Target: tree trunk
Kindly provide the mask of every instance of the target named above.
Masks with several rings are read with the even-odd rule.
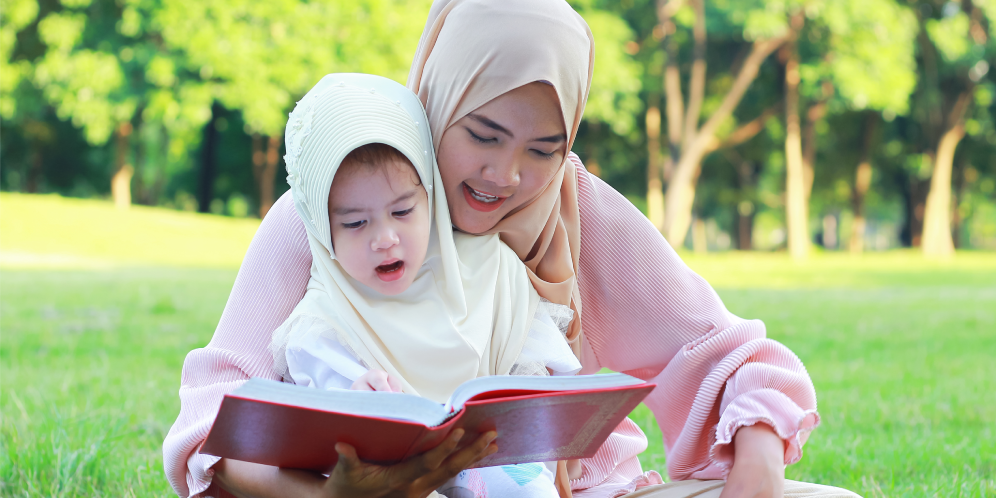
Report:
[[[216,175],[216,158],[215,150],[217,143],[218,134],[216,128],[216,123],[222,109],[220,103],[214,102],[211,108],[212,114],[211,118],[204,128],[204,142],[202,151],[201,166],[199,174],[198,193],[197,197],[198,201],[198,211],[202,213],[206,213],[210,211],[210,205],[213,198],[213,187]]]
[[[947,120],[948,128],[941,137],[938,146],[925,207],[922,244],[924,254],[929,257],[949,257],[954,251],[951,227],[951,187],[952,169],[955,152],[958,144],[964,136],[965,132],[963,118],[972,98],[974,88],[970,87],[958,97]]]
[[[697,132],[705,92],[706,76],[706,26],[704,0],[691,0],[692,6],[696,17],[693,29],[693,59],[689,84],[689,98],[684,123],[683,142],[682,149],[690,149],[690,142],[694,139]]]
[[[705,222],[701,218],[695,217],[692,227],[692,239],[693,251],[697,253],[704,253],[708,251],[707,242],[707,231]]]
[[[788,249],[793,259],[799,260],[806,258],[809,248],[807,197],[805,191],[805,174],[803,162],[799,109],[799,95],[798,86],[800,81],[797,44],[792,40],[787,47],[789,52],[785,70],[786,128],[785,150],[786,154],[786,209]]]
[[[807,110],[807,119],[802,138],[802,150],[805,191],[805,196],[807,204],[811,196],[815,175],[815,163],[817,148],[816,125],[825,115],[827,105],[826,101],[822,101],[812,106]]]
[[[763,61],[784,42],[786,38],[777,38],[755,41],[749,54],[733,82],[731,89],[724,97],[720,105],[691,140],[687,149],[681,151],[680,158],[675,166],[666,190],[664,234],[672,247],[681,247],[691,222],[691,215],[694,198],[695,183],[703,157],[712,148],[716,130],[732,113],[755,78]]]
[[[960,207],[965,197],[968,183],[966,176],[968,175],[966,169],[964,161],[960,161],[957,168],[954,171],[955,178],[954,197],[952,205],[953,209],[952,218],[952,237],[955,250],[962,248],[961,242],[964,219],[962,215]]]
[[[588,122],[588,128],[586,149],[587,155],[585,163],[585,167],[589,173],[597,177],[601,177],[601,169],[598,161],[596,144],[599,138],[601,126],[599,122],[595,121]]]
[[[134,203],[139,204],[150,205],[149,200],[151,193],[152,186],[145,180],[150,176],[148,171],[149,167],[146,155],[146,141],[144,136],[144,122],[140,122],[136,132],[137,141],[134,159],[135,175],[134,190]]]
[[[274,195],[274,186],[276,171],[279,164],[282,135],[269,136],[267,149],[266,164],[260,190],[261,203],[260,208],[260,218],[263,218],[275,202]]]
[[[646,113],[646,127],[648,151],[647,180],[647,201],[648,217],[651,222],[658,230],[662,229],[664,218],[664,203],[663,188],[660,170],[661,158],[660,135],[661,115],[656,103],[657,99],[652,97]]]
[[[753,202],[747,199],[742,199],[737,206],[737,249],[745,251],[752,250],[752,237],[753,221],[755,214],[755,210]],[[756,171],[754,166],[750,161],[739,160],[737,168],[739,188],[742,196],[745,193],[754,191],[755,177]]]
[[[43,162],[42,145],[36,140],[31,140],[31,155],[30,153],[31,162],[27,177],[26,186],[26,192],[31,193],[38,193],[39,189],[39,181],[42,175],[43,167]]]
[[[737,232],[737,249],[743,251],[748,251],[752,250],[752,233],[754,213],[753,204],[748,201],[743,201],[737,205],[737,217],[738,221]]]
[[[665,52],[666,60],[664,74],[664,88],[666,117],[667,121],[668,151],[664,156],[662,166],[663,181],[669,183],[673,174],[675,160],[681,156],[682,125],[684,114],[684,105],[681,88],[679,62],[678,44],[672,35],[676,32],[676,25],[669,18],[674,14],[667,9],[676,9],[680,2],[667,2],[664,7],[658,9],[658,15],[663,31],[667,37],[665,41]],[[664,199],[662,186],[659,209],[662,217],[664,217]],[[659,230],[663,228],[663,219],[658,226]]]
[[[252,134],[252,154],[253,172],[259,198],[259,215],[262,220],[274,203],[274,185],[276,170],[279,163],[279,154],[282,136],[273,136],[265,137],[258,134]]]
[[[922,180],[912,174],[909,179],[909,191],[908,235],[909,246],[918,248],[922,247],[922,237],[924,225],[925,204],[929,189],[930,180]],[[929,155],[933,160],[934,154],[930,151]]]
[[[129,140],[132,130],[132,126],[130,122],[123,122],[115,129],[116,147],[116,151],[115,172],[111,179],[111,192],[113,201],[117,209],[125,210],[129,208],[131,204],[131,182],[134,171],[132,165],[128,163]]]
[[[936,156],[924,213],[922,248],[925,255],[937,257],[946,257],[952,255],[954,251],[950,220],[951,200],[951,181],[953,160],[956,148],[965,133],[963,124],[958,124],[946,132],[941,138]]]
[[[866,228],[866,222],[864,214],[865,200],[872,178],[871,152],[879,120],[877,114],[869,111],[866,115],[864,130],[864,141],[861,159],[856,170],[852,199],[853,221],[848,245],[850,253],[859,254],[864,250],[864,236]]]

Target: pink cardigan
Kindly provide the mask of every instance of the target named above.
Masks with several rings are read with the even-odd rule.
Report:
[[[582,295],[585,342],[582,373],[593,373],[604,367],[655,382],[659,386],[645,401],[655,415],[664,437],[668,475],[672,480],[725,478],[732,463],[731,440],[738,427],[767,422],[785,441],[785,464],[799,461],[806,437],[819,424],[814,387],[801,361],[785,346],[765,337],[765,327],[760,320],[745,320],[730,314],[709,284],[685,265],[661,235],[633,205],[603,181],[587,172],[573,153],[569,156],[578,167],[581,240],[579,283]],[[272,208],[251,243],[211,343],[188,354],[184,364],[180,389],[181,411],[164,442],[164,466],[170,483],[179,496],[194,496],[209,489],[216,457],[198,454],[223,396],[251,377],[277,378],[271,370],[270,337],[303,296],[310,274],[311,258],[304,227],[296,214],[289,194],[284,194]],[[577,497],[616,496],[659,480],[655,472],[643,474],[637,455],[648,447],[645,434],[627,418],[593,458],[582,460],[583,476],[571,483]]]

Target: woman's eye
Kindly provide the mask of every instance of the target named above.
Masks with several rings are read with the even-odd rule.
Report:
[[[353,229],[360,228],[365,222],[364,220],[360,220],[362,221],[358,221],[349,223],[344,223],[341,225],[345,228],[349,229]]]
[[[396,217],[403,217],[413,212],[415,208],[416,207],[414,207],[405,210],[397,211],[392,212],[392,215]]]
[[[470,128],[466,128],[473,140],[479,143],[485,144],[494,143],[498,141],[497,137],[486,138],[479,135],[473,132]]]
[[[551,158],[556,154],[557,150],[552,151],[548,153],[537,149],[532,149],[533,152],[537,155],[541,157],[546,159]]]

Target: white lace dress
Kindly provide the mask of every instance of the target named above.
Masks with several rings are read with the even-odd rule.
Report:
[[[349,389],[355,380],[367,372],[368,367],[351,352],[349,347],[338,339],[338,334],[327,322],[317,317],[302,315],[275,330],[270,348],[274,358],[274,370],[287,382],[320,389]],[[581,365],[565,339],[567,327],[573,317],[573,310],[541,298],[521,352],[511,370],[509,375],[573,375],[581,369]],[[555,462],[500,466],[466,470],[439,488],[439,493],[448,498],[499,498],[504,496],[530,498],[556,498],[558,494],[554,485]]]

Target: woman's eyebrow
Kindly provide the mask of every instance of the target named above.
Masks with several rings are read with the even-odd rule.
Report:
[[[507,135],[511,138],[515,138],[514,137],[513,133],[509,130],[496,122],[486,117],[476,114],[472,113],[467,116],[487,127]]]
[[[558,143],[566,141],[566,136],[564,133],[555,135],[544,137],[534,139],[531,141],[545,142],[554,143]]]
[[[489,128],[490,128],[507,135],[511,138],[514,138],[514,134],[509,130],[496,122],[484,116],[472,113],[467,116]],[[554,143],[559,143],[567,140],[566,134],[558,134],[534,139],[530,140],[532,141]]]

